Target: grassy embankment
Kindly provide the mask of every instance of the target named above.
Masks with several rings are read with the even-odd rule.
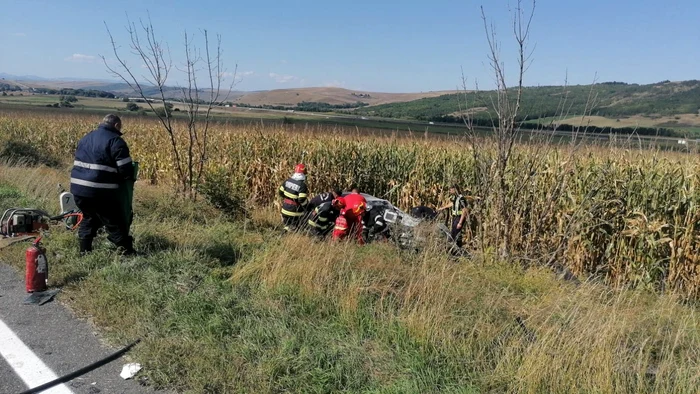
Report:
[[[145,340],[131,356],[142,363],[150,383],[190,392],[458,392],[606,392],[697,393],[700,343],[700,325],[695,308],[681,305],[673,295],[658,296],[640,291],[616,292],[592,281],[578,286],[555,279],[549,270],[534,268],[526,270],[496,261],[450,261],[437,246],[418,254],[401,253],[388,244],[361,248],[348,244],[320,244],[301,236],[280,237],[276,214],[263,208],[244,220],[230,221],[205,204],[173,200],[167,189],[138,184],[134,231],[138,246],[147,256],[123,260],[103,245],[89,257],[79,257],[75,235],[56,227],[45,240],[51,265],[51,285],[65,288],[59,299],[90,319],[113,341],[119,344],[140,336]],[[57,209],[55,183],[66,182],[66,170],[1,166],[0,206],[36,204],[53,212]],[[21,269],[23,244],[2,251],[0,258]]]

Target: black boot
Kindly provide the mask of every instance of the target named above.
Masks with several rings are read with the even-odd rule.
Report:
[[[134,256],[138,253],[134,250],[133,245],[133,239],[130,235],[123,240],[115,245],[121,249],[121,253],[125,256]]]
[[[92,251],[93,250],[92,246],[93,240],[91,239],[80,239],[79,241],[80,255],[84,255]]]

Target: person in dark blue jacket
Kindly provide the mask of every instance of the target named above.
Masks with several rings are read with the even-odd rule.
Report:
[[[81,253],[92,252],[92,243],[100,227],[104,226],[108,234],[108,239],[128,255],[134,254],[133,240],[129,233],[131,218],[127,216],[123,208],[124,204],[126,182],[133,182],[134,174],[134,167],[127,144],[122,138],[122,122],[118,116],[111,114],[105,116],[98,128],[85,135],[78,143],[71,175],[71,184],[70,191],[74,195],[76,204],[84,215],[78,232]]]

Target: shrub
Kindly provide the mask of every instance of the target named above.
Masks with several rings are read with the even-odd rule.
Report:
[[[60,165],[60,161],[46,152],[44,152],[33,144],[28,142],[13,140],[9,140],[5,142],[0,142],[0,159],[7,160],[31,166],[44,165],[51,167],[57,167]]]
[[[207,201],[224,214],[230,218],[239,218],[245,214],[245,200],[243,195],[240,191],[245,190],[245,182],[239,179],[235,179],[223,169],[218,169],[210,171],[206,174],[205,181],[200,186],[198,190]]]
[[[171,108],[163,107],[157,107],[159,108],[155,108],[154,112],[159,116],[162,117],[166,117],[166,113],[167,115],[168,116],[172,116],[172,110]]]
[[[60,96],[60,101],[62,102],[71,103],[76,102],[79,100],[73,95],[64,95]]]

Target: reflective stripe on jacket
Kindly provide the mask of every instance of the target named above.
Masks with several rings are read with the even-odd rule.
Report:
[[[134,169],[128,146],[122,138],[121,132],[110,126],[101,124],[98,128],[85,135],[78,143],[71,173],[71,185],[70,190],[74,195],[90,198],[115,196],[114,191],[120,187],[127,179],[133,179]]]
[[[308,224],[313,227],[323,230],[330,228],[331,224],[336,220],[339,214],[339,211],[333,207],[332,202],[325,202],[315,208],[310,219],[308,220]]]
[[[279,187],[279,195],[283,198],[282,209],[282,214],[286,216],[297,217],[303,215],[309,202],[308,197],[308,189],[304,180],[300,180],[289,178]]]
[[[363,221],[364,225],[367,230],[371,230],[375,232],[380,232],[384,230],[387,226],[384,220],[385,209],[380,208],[376,208],[367,212]]]
[[[314,209],[320,206],[325,203],[329,203],[333,201],[334,197],[332,193],[325,192],[320,194],[319,194],[314,197],[310,200],[310,209]]]
[[[463,210],[467,207],[467,204],[466,200],[463,195],[460,194],[453,199],[452,204],[452,208],[451,212],[453,217],[460,216],[463,214]]]

